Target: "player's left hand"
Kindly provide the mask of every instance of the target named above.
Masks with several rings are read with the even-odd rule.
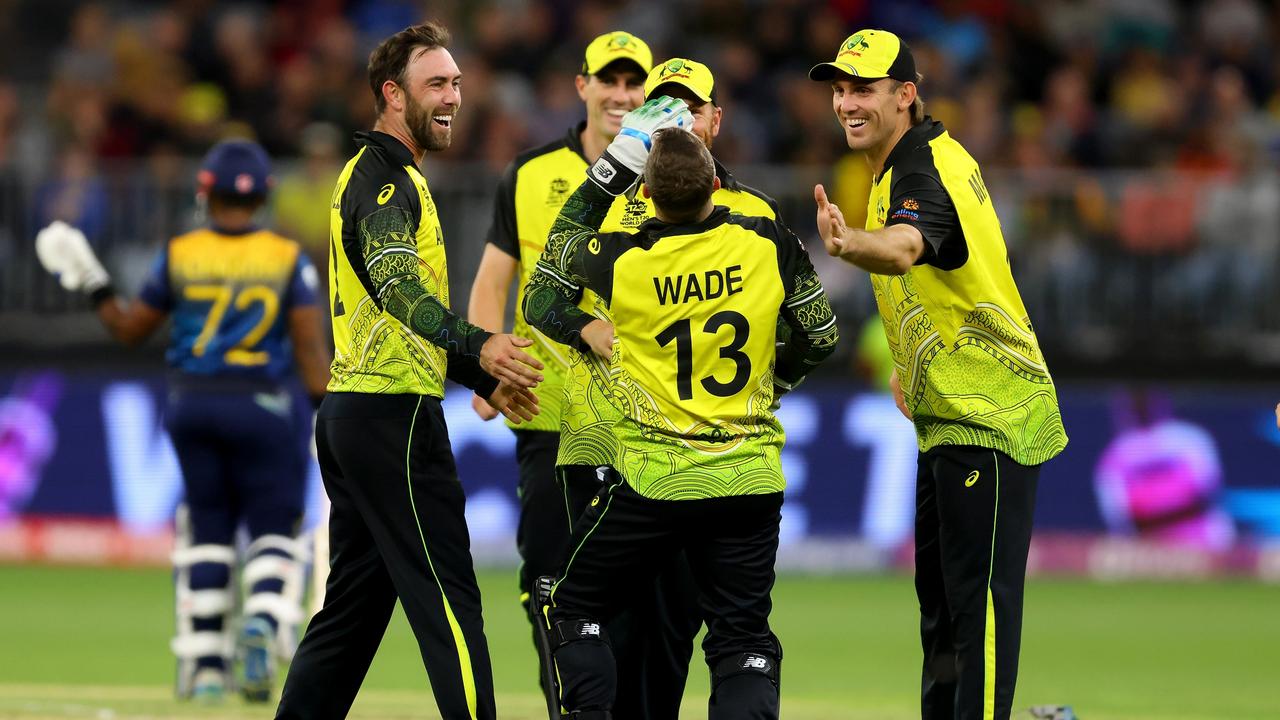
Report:
[[[80,230],[62,221],[56,221],[39,231],[36,237],[36,255],[45,269],[58,277],[61,284],[66,290],[93,292],[109,284],[110,278]]]
[[[529,388],[515,386],[506,382],[501,382],[492,394],[486,400],[490,406],[503,414],[507,419],[516,424],[531,420],[540,413],[539,400],[536,394]]]
[[[621,130],[602,155],[588,171],[588,177],[608,193],[618,195],[626,191],[643,171],[652,145],[652,136],[660,130],[675,128],[692,130],[694,119],[685,101],[665,96],[650,100],[623,116]]]
[[[838,257],[844,253],[844,243],[847,227],[841,211],[837,205],[829,201],[825,192],[823,185],[819,184],[814,187],[814,194],[817,205],[817,226],[829,256]]]
[[[695,120],[685,101],[667,96],[661,96],[650,100],[637,108],[630,111],[622,118],[620,131],[608,148],[609,154],[638,174],[642,172],[652,145],[652,136],[660,130],[671,128],[692,129]]]

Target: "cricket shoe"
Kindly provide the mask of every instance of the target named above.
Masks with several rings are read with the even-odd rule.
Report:
[[[218,668],[206,667],[197,670],[192,679],[191,700],[202,705],[214,705],[222,703],[225,698],[226,690],[226,675],[224,671]]]
[[[252,617],[246,621],[239,638],[241,673],[240,691],[248,702],[259,703],[267,702],[270,698],[275,674],[274,639],[274,630],[269,622],[259,617]]]
[[[1031,720],[1079,720],[1071,706],[1055,705],[1043,705],[1031,707],[1017,716],[1020,718],[1028,718]]]

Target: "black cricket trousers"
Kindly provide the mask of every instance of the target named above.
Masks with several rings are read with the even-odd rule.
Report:
[[[576,544],[551,595],[550,622],[583,619],[608,624],[637,600],[652,602],[655,578],[670,570],[682,550],[696,585],[696,601],[708,627],[703,648],[712,677],[709,716],[712,720],[777,720],[779,709],[777,681],[783,648],[769,627],[782,493],[689,500],[656,500],[640,496],[611,468],[609,483],[599,491],[575,526]],[[605,705],[611,707],[615,717],[632,716],[637,712],[617,690],[633,680],[618,676],[628,670],[601,643],[580,643],[563,646],[555,652],[566,711]],[[748,656],[768,673],[741,674],[726,666]]]
[[[464,494],[457,475],[440,401],[430,396],[329,393],[317,417],[317,449],[325,487],[331,501],[330,532],[331,566],[323,608],[311,621],[290,668],[276,718],[345,718],[382,638],[398,597],[418,642],[441,716],[446,720],[492,720],[495,716],[492,674],[464,511]]]
[[[915,528],[916,589],[921,611],[921,635],[924,654],[921,691],[923,720],[1009,720],[1018,668],[1025,573],[1029,549],[1039,466],[1022,466],[1000,451],[974,446],[939,446],[919,455],[918,464]]]
[[[618,684],[613,720],[678,720],[694,643],[703,621],[697,602],[697,590],[687,558],[680,552],[661,570],[655,580],[630,597],[628,606],[606,625],[618,667]],[[518,468],[520,511],[516,542],[522,560],[518,582],[526,609],[532,584],[537,577],[558,574],[570,554],[574,522],[581,516],[602,485],[601,467],[582,465],[556,466],[560,436],[558,432],[515,429]]]

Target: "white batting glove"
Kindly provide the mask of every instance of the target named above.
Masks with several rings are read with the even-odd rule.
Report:
[[[80,230],[62,221],[56,221],[39,231],[36,237],[36,255],[45,269],[59,278],[61,285],[68,290],[92,293],[110,284],[110,277],[94,253],[85,236]]]
[[[588,172],[588,176],[607,192],[616,196],[626,191],[643,171],[652,145],[652,135],[658,131],[669,128],[682,128],[689,130],[693,127],[694,118],[683,100],[662,96],[650,100],[641,106],[627,113],[622,120],[622,128],[601,157]]]

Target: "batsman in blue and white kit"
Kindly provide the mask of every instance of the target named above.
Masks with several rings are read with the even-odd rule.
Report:
[[[296,536],[304,510],[306,468],[297,413],[286,385],[296,366],[306,388],[318,403],[328,380],[328,355],[322,337],[316,272],[296,242],[255,225],[253,216],[265,201],[271,181],[270,159],[257,143],[227,140],[211,148],[198,173],[198,195],[208,206],[208,225],[168,240],[160,252],[137,300],[128,303],[118,298],[103,267],[79,230],[58,221],[37,235],[37,253],[45,267],[58,275],[64,288],[87,292],[101,321],[116,339],[131,345],[143,341],[171,315],[173,325],[165,359],[170,369],[166,421],[182,470],[186,502],[178,510],[175,564],[177,632],[170,646],[178,659],[178,696],[217,702],[231,684],[231,664],[238,657],[242,668],[236,683],[249,701],[269,700],[276,660],[291,656],[301,612],[303,549]],[[234,538],[242,525],[248,531],[248,547],[239,558]],[[233,583],[237,571],[243,591],[240,623],[232,620],[241,597]]]

